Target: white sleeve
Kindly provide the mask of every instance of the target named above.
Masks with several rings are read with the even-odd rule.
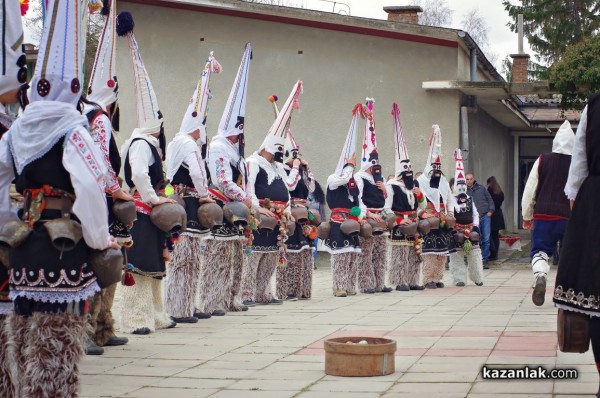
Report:
[[[72,210],[81,223],[83,231],[83,237],[87,245],[93,249],[102,250],[110,247],[110,239],[108,221],[108,212],[105,191],[105,179],[106,170],[101,153],[97,150],[91,137],[87,131],[79,127],[67,135],[65,142],[62,164],[69,173],[76,197]]]
[[[204,164],[198,156],[198,152],[191,152],[185,157],[184,161],[188,168],[189,174],[200,197],[204,198],[208,196],[207,180],[206,175]]]
[[[534,207],[536,202],[536,195],[539,177],[539,166],[540,158],[538,157],[535,162],[532,168],[526,183],[523,194],[521,206],[522,206],[522,214],[523,220],[528,221],[532,220],[533,218]]]
[[[149,166],[153,164],[154,161],[152,151],[148,143],[144,140],[139,140],[131,143],[129,150],[129,161],[132,174],[131,179],[144,202],[154,205],[159,202],[159,198],[156,193],[154,187],[152,187],[151,180],[149,174]]]
[[[8,221],[18,219],[17,215],[16,208],[11,205],[10,194],[10,186],[15,177],[12,158],[7,141],[9,134],[5,134],[0,141],[0,224],[4,224]]]
[[[572,156],[569,170],[568,179],[564,191],[568,198],[569,199],[574,200],[583,182],[589,174],[589,171],[587,161],[586,138],[587,122],[587,104],[581,115],[581,117],[576,134],[572,152]]]
[[[386,183],[385,187],[386,185],[387,196],[385,200],[385,210],[391,212],[394,198],[394,192],[393,188],[391,184]]]
[[[212,182],[225,196],[232,200],[243,202],[248,197],[248,193],[242,188],[238,186],[236,182],[232,180],[232,175],[229,160],[224,152],[212,145],[209,148],[208,164]]]
[[[327,182],[327,187],[333,190],[343,185],[346,185],[352,177],[354,169],[352,166],[346,166],[343,170],[341,177],[334,173],[328,177]]]
[[[257,162],[251,158],[247,159],[248,171],[248,175],[247,192],[251,197],[253,206],[260,207],[259,199],[255,196],[255,186],[256,178],[258,174],[259,170],[259,166]]]
[[[449,193],[447,200],[446,206],[445,208],[445,212],[447,215],[450,211],[453,217],[454,215],[454,210],[456,205],[456,201],[454,195],[451,193]]]
[[[292,167],[289,174],[286,179],[285,182],[288,189],[288,191],[292,191],[296,188],[298,183],[300,179],[299,169],[295,167]]]
[[[479,222],[480,218],[479,213],[477,210],[474,200],[472,200],[472,205],[473,221],[473,225],[479,227]]]
[[[101,114],[95,118],[93,122],[90,126],[90,133],[93,138],[96,145],[102,152],[104,162],[107,169],[106,180],[106,191],[111,194],[119,190],[120,188],[117,177],[119,170],[113,170],[110,160],[110,155],[109,151],[112,132],[112,126],[108,118],[105,114]]]

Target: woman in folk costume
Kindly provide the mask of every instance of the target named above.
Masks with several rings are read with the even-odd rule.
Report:
[[[386,260],[386,240],[388,234],[385,227],[384,209],[387,193],[378,157],[375,124],[373,116],[373,99],[367,98],[367,113],[362,146],[361,168],[354,176],[359,192],[359,201],[362,213],[366,214],[367,220],[375,225],[372,236],[366,236],[361,239],[361,253],[358,259],[359,264],[358,271],[358,285],[362,293],[390,292],[394,289],[385,286]]]
[[[210,75],[221,71],[221,66],[211,53],[207,60],[185,114],[179,132],[167,148],[167,177],[184,202],[187,215],[187,227],[174,247],[172,257],[167,274],[165,298],[165,309],[176,322],[196,323],[198,318],[194,317],[194,298],[198,287],[202,255],[201,241],[210,231],[209,227],[202,224],[198,216],[199,205],[216,202],[209,196],[205,165],[200,146],[206,139],[206,122],[207,104],[210,97]]]
[[[208,167],[213,187],[208,191],[221,208],[227,204],[243,203],[249,210],[252,205],[252,198],[246,191],[247,169],[244,157],[244,120],[249,69],[252,52],[251,43],[245,45],[243,57],[218,128],[218,134],[211,140],[208,150]],[[202,265],[200,273],[198,315],[209,314],[220,316],[225,315],[226,311],[246,311],[249,307],[242,305],[240,296],[243,261],[243,247],[244,229],[224,218],[222,227],[215,230],[204,240],[205,248],[202,254]]]
[[[427,201],[427,208],[418,215],[421,220],[431,218],[429,225],[429,232],[423,234],[422,254],[423,258],[423,285],[427,288],[444,288],[442,280],[447,255],[455,250],[454,240],[450,229],[446,223],[446,219],[453,220],[454,199],[448,183],[441,170],[441,132],[438,125],[433,125],[433,131],[429,141],[430,149],[428,159],[429,164],[425,168],[423,174],[417,179],[419,186]]]
[[[353,176],[356,159],[356,141],[359,118],[366,118],[366,108],[361,104],[357,104],[352,111],[353,117],[335,172],[327,178],[327,188],[326,199],[331,212],[329,223],[323,223],[319,229],[319,238],[324,240],[324,247],[331,255],[332,288],[334,296],[343,297],[356,294],[356,285],[358,261],[358,255],[361,251],[358,235],[358,220],[361,215],[358,196],[359,192]]]
[[[0,54],[0,62],[4,67],[0,69],[0,139],[7,140],[6,133],[10,128],[15,119],[8,106],[20,102],[24,108],[26,100],[25,94],[27,87],[27,68],[22,44],[23,38],[22,11],[19,6],[19,0],[3,1],[3,7],[0,8],[0,20],[2,24],[2,46],[3,50]],[[13,397],[12,383],[10,377],[10,361],[6,358],[8,338],[8,330],[4,327],[7,316],[13,312],[14,306],[9,297],[9,251],[3,247],[0,252],[0,397]],[[11,198],[4,195],[9,191],[3,191],[0,200],[0,210],[8,212],[0,214],[0,221],[4,222],[11,217],[16,209],[12,207]],[[0,146],[6,149],[5,141]],[[3,184],[0,189],[7,189]],[[11,186],[11,180],[7,184]]]
[[[98,46],[90,80],[86,99],[88,103],[84,108],[84,113],[90,122],[90,133],[97,147],[102,151],[104,163],[108,170],[105,192],[106,192],[109,217],[109,232],[121,244],[129,246],[132,242],[128,227],[116,217],[112,209],[114,199],[129,201],[134,200],[131,196],[123,191],[117,178],[121,167],[121,160],[114,133],[119,127],[118,97],[118,88],[116,75],[114,50],[115,44],[116,0],[105,0],[101,12],[105,17],[105,22]],[[115,336],[113,319],[111,310],[117,285],[116,283],[96,294],[90,302],[90,322],[93,329],[90,340],[86,349],[86,354],[99,355],[103,353],[102,346],[116,346],[128,343],[128,338]]]
[[[454,215],[456,220],[454,228],[455,232],[454,237],[457,248],[456,252],[451,253],[449,257],[449,266],[453,281],[454,286],[465,286],[467,279],[467,271],[471,280],[478,286],[483,286],[483,262],[481,250],[479,244],[479,214],[476,208],[473,198],[467,194],[467,188],[462,156],[461,149],[456,149],[454,155],[456,162],[456,167],[454,187],[455,201]],[[465,266],[465,255],[467,259],[467,266]]]
[[[259,208],[261,219],[260,230],[253,232],[252,253],[245,257],[244,272],[242,279],[242,295],[245,302],[261,304],[281,304],[282,300],[274,297],[271,291],[270,281],[278,266],[286,267],[286,251],[285,242],[290,234],[288,227],[288,221],[294,221],[291,215],[289,186],[294,182],[296,176],[292,174],[288,177],[283,165],[286,137],[294,107],[302,90],[302,84],[299,80],[295,85],[258,151],[248,157],[248,191],[252,196],[253,205]],[[266,218],[277,221],[271,229],[264,228]],[[300,167],[297,161],[296,166]]]
[[[102,158],[87,130],[88,121],[77,109],[81,94],[84,49],[86,33],[87,0],[48,0],[36,68],[32,79],[31,102],[0,143],[0,187],[3,191],[0,202],[0,225],[7,228],[9,220],[19,225],[23,239],[14,241],[9,254],[11,297],[14,303],[14,313],[7,318],[6,362],[10,365],[11,391],[3,392],[4,397],[77,397],[79,388],[78,363],[85,350],[87,300],[100,290],[91,267],[92,249],[101,250],[119,247],[109,235],[107,207],[104,193],[106,170]],[[10,209],[9,186],[14,178],[17,190],[26,198],[17,222]],[[3,9],[12,11],[8,21],[15,21],[17,1],[5,1]],[[69,232],[57,234],[56,225]]]
[[[287,262],[286,267],[277,267],[276,292],[278,297],[289,300],[304,299],[310,299],[312,292],[312,276],[314,264],[312,253],[314,237],[316,229],[309,220],[295,220],[296,224],[295,230],[286,241]],[[286,183],[290,192],[292,208],[301,212],[306,211],[308,218],[308,204],[307,199],[309,195],[315,188],[315,179],[306,161],[300,158],[300,147],[288,127],[286,143],[286,154],[290,158],[284,163],[284,168],[288,176]],[[276,118],[279,113],[275,95],[268,98],[272,103],[276,113]],[[308,237],[313,234],[312,240]]]
[[[172,321],[164,310],[161,283],[165,273],[165,260],[162,255],[166,244],[165,233],[152,222],[150,217],[153,207],[166,203],[174,203],[174,200],[159,195],[157,191],[164,181],[162,161],[164,160],[165,142],[162,115],[158,108],[157,100],[148,75],[144,66],[133,31],[133,17],[127,12],[122,12],[117,17],[117,35],[127,37],[133,64],[134,84],[136,103],[136,126],[130,138],[122,146],[121,155],[124,160],[125,181],[132,190],[137,210],[137,220],[131,229],[131,233],[134,245],[127,250],[129,268],[135,275],[135,284],[131,286],[121,286],[122,293],[120,318],[122,331],[134,334],[149,334],[157,329],[174,327],[176,323]]]
[[[573,146],[568,178],[564,191],[571,202],[572,210],[562,244],[553,298],[556,307],[563,311],[575,312],[589,316],[589,334],[596,367],[600,375],[600,254],[598,250],[598,224],[600,217],[598,202],[600,183],[600,92],[589,96],[586,106],[582,112]],[[600,387],[596,396],[600,398]]]
[[[393,226],[388,241],[389,269],[388,282],[399,291],[424,290],[420,282],[420,267],[422,260],[420,254],[420,246],[421,242],[416,236],[415,225],[418,221],[417,210],[426,208],[426,202],[424,196],[419,188],[415,186],[412,168],[407,149],[400,120],[400,111],[398,105],[394,103],[392,109],[394,128],[395,160],[395,177],[387,181],[386,185],[387,191],[386,210],[393,213],[396,221]]]

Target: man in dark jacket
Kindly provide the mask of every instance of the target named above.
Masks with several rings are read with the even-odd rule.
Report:
[[[481,235],[480,242],[482,250],[483,266],[484,269],[488,269],[488,263],[490,248],[491,217],[495,209],[494,203],[486,187],[478,184],[474,177],[473,173],[466,173],[466,180],[468,188],[467,194],[473,198],[475,205],[480,217],[480,221],[479,226]]]

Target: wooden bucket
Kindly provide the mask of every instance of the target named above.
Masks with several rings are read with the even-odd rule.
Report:
[[[396,341],[384,338],[364,337],[343,337],[329,339],[324,342],[325,356],[325,373],[329,375],[340,376],[364,377],[371,376],[384,376],[395,372],[395,361]],[[367,341],[368,344],[358,344],[362,340]]]

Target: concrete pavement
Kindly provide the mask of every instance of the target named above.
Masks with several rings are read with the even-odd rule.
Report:
[[[82,363],[82,397],[144,397],[278,398],[295,397],[304,398],[439,397],[544,397],[593,396],[598,390],[598,377],[591,350],[584,354],[565,354],[558,351],[556,340],[556,313],[550,297],[556,269],[552,268],[544,307],[535,307],[531,301],[531,285],[533,278],[525,257],[493,265],[485,273],[484,286],[451,287],[448,275],[445,280],[448,287],[434,290],[383,293],[342,298],[332,297],[328,256],[322,252],[314,279],[314,297],[308,301],[287,302],[279,306],[257,306],[244,313],[235,313],[168,330],[162,330],[148,336],[129,336],[130,343],[123,347],[107,347],[104,356],[87,356]],[[343,336],[382,336],[397,340],[396,373],[387,376],[368,378],[344,378],[324,375],[323,339]],[[483,380],[481,370],[483,365],[494,367],[518,367],[573,368],[579,371],[578,380]]]

